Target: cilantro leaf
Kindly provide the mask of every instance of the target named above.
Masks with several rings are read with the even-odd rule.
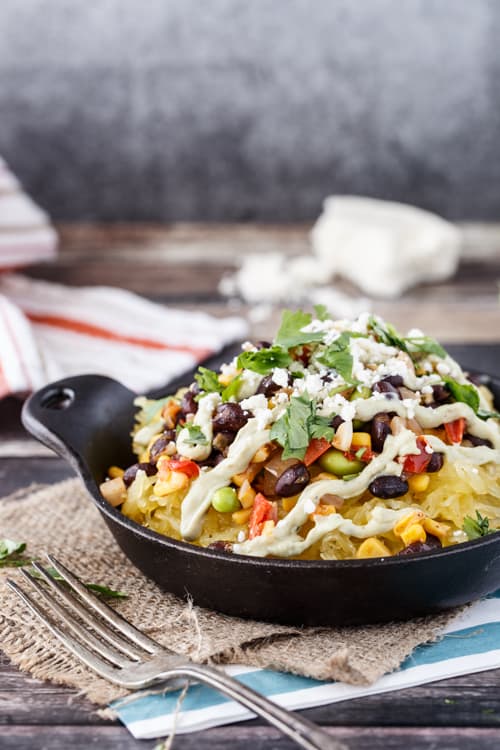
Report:
[[[330,368],[335,369],[348,384],[353,382],[352,374],[353,358],[350,352],[350,340],[353,338],[365,338],[363,334],[351,331],[343,331],[339,337],[326,347],[321,356],[318,357],[318,361]]]
[[[489,526],[489,521],[488,517],[483,517],[476,509],[476,519],[469,516],[464,516],[463,529],[470,540],[476,539],[486,535],[493,531]]]
[[[325,333],[320,331],[312,332],[304,332],[302,329],[310,324],[312,320],[312,315],[299,310],[295,312],[286,309],[283,313],[281,324],[274,342],[275,346],[288,350],[300,345],[309,343],[322,341]]]
[[[204,367],[200,366],[197,373],[195,375],[195,379],[199,386],[201,391],[208,393],[215,392],[222,393],[223,387],[219,381],[218,374],[214,371]]]
[[[461,384],[452,378],[445,376],[444,381],[456,401],[467,404],[474,412],[478,412],[480,400],[477,389],[473,384]]]
[[[127,598],[129,595],[121,591],[115,590],[103,585],[92,583],[84,583],[87,589],[89,589],[109,598]],[[53,579],[64,583],[65,579],[61,576],[55,568],[48,566],[45,569]],[[35,569],[30,570],[30,575],[35,578],[43,580],[43,576]]]
[[[255,351],[242,352],[239,356],[237,362],[238,368],[245,368],[264,375],[269,374],[275,367],[285,368],[291,363],[292,359],[286,350],[278,346],[273,346],[269,348],[265,348]]]
[[[408,351],[411,356],[416,353],[421,353],[434,354],[442,358],[446,357],[447,353],[443,347],[434,339],[428,336],[422,336],[420,337],[411,337],[403,339],[407,345]]]
[[[270,437],[283,447],[282,459],[293,458],[303,459],[311,439],[323,437],[330,440],[334,437],[334,431],[327,418],[316,415],[316,405],[306,392],[300,396],[292,398],[286,411],[272,427]]]
[[[238,393],[241,383],[242,379],[241,375],[236,375],[227,386],[223,388],[221,395],[223,402],[229,401],[232,397],[236,397]]]
[[[12,556],[21,554],[26,548],[26,543],[14,541],[9,539],[0,539],[0,561],[5,560]]]
[[[481,419],[485,420],[491,418],[500,419],[500,413],[496,411],[492,411],[481,408],[480,407],[477,411],[477,416]]]
[[[186,424],[185,428],[188,433],[188,437],[183,441],[190,445],[208,445],[208,440],[207,438],[198,425]]]
[[[330,319],[330,314],[326,306],[322,304],[317,304],[313,306],[317,320],[324,321]]]
[[[400,336],[395,327],[388,323],[383,323],[373,316],[370,316],[368,323],[369,326],[376,338],[382,343],[386,345],[395,347],[407,352],[407,346],[404,339]]]

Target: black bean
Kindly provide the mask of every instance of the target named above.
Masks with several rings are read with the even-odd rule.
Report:
[[[192,390],[187,390],[183,396],[181,402],[181,411],[184,416],[186,416],[189,414],[195,414],[198,409],[198,404],[195,399],[195,395]]]
[[[228,431],[222,431],[218,433],[213,441],[213,447],[223,453],[234,440],[236,436],[236,433]]]
[[[281,386],[274,382],[271,375],[266,375],[261,381],[257,390],[257,394],[263,394],[267,397],[271,397],[273,395],[279,390]]]
[[[164,453],[171,442],[175,440],[176,435],[175,430],[169,430],[168,433],[170,434],[164,434],[159,437],[153,444],[150,449],[150,462],[156,463],[160,456]],[[173,432],[173,438],[169,435]]]
[[[283,497],[290,497],[301,492],[310,480],[310,475],[308,470],[304,464],[300,462],[293,465],[284,471],[277,480],[275,487],[276,494]]]
[[[369,491],[376,497],[383,499],[397,498],[407,493],[409,488],[408,482],[400,477],[392,475],[382,475],[373,480],[368,487]]]
[[[384,394],[386,398],[401,399],[400,394],[397,387],[396,387],[386,380],[380,380],[372,386],[372,392],[376,392]]]
[[[404,381],[402,376],[400,375],[390,375],[385,377],[379,382],[386,382],[397,388],[404,385]]]
[[[481,438],[473,435],[469,433],[464,434],[464,439],[469,441],[474,447],[483,446],[487,447],[492,448],[493,446],[490,440]]]
[[[140,462],[132,465],[125,470],[123,477],[123,481],[127,487],[131,485],[134,480],[136,476],[138,471],[141,470],[145,472],[147,476],[152,476],[157,473],[157,469],[154,463],[146,462]]]
[[[258,350],[262,349],[266,349],[271,348],[272,344],[270,342],[263,340],[262,341],[258,341],[255,345]]]
[[[391,421],[389,415],[385,413],[380,413],[375,415],[372,421],[371,428],[372,449],[376,452],[382,452],[384,447],[385,441],[388,435],[391,434],[390,421]]]
[[[428,473],[434,473],[440,471],[443,466],[444,460],[444,454],[439,452],[433,452],[431,456],[430,455],[430,460],[426,467],[425,471]]]
[[[218,406],[212,421],[213,425],[214,433],[227,431],[235,433],[245,425],[249,418],[249,414],[243,410],[238,403],[225,403]]]
[[[176,441],[177,433],[178,432],[174,429],[170,429],[166,428],[163,432],[163,436],[167,437],[169,441]]]
[[[225,552],[232,553],[232,545],[230,542],[219,540],[208,544],[207,549]]]
[[[432,386],[433,396],[433,400],[439,404],[447,401],[450,396],[450,392],[446,386],[441,384],[436,385]]]
[[[335,429],[333,430],[338,430],[338,429],[342,423],[344,423],[345,419],[344,421],[340,416],[341,415],[337,415],[331,420],[330,425]]]
[[[217,465],[224,460],[225,456],[221,451],[217,450],[213,450],[210,454],[207,459],[200,461],[195,462],[201,467],[207,467],[212,468]]]
[[[428,534],[425,542],[417,541],[410,544],[399,552],[397,556],[402,556],[422,553],[424,552],[433,551],[442,548],[440,540],[435,536]]]

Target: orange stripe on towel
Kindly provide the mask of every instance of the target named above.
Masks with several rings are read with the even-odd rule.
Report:
[[[207,349],[166,343],[144,338],[124,335],[95,325],[55,315],[48,315],[29,312],[24,312],[32,322],[58,328],[76,333],[103,339],[132,345],[150,349],[181,352],[193,355],[198,360],[202,360],[214,352],[210,349]]]

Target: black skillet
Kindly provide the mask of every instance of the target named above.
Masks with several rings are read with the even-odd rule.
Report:
[[[183,597],[191,596],[196,604],[235,616],[299,625],[342,625],[380,622],[432,613],[473,600],[500,588],[500,533],[439,551],[397,558],[337,561],[307,561],[254,558],[205,549],[167,538],[128,519],[101,497],[98,487],[110,465],[128,466],[135,461],[130,448],[130,433],[134,419],[133,393],[118,382],[102,376],[86,375],[61,380],[38,391],[26,403],[23,412],[23,423],[29,432],[68,461],[81,477],[89,493],[124,553],[135,565],[164,589]],[[487,382],[500,404],[500,379],[492,378]]]

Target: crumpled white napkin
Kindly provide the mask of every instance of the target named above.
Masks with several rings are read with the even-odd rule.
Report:
[[[74,288],[35,280],[5,271],[55,257],[57,236],[46,215],[22,190],[18,181],[0,157],[0,269],[5,272],[0,274],[0,398],[12,394],[24,395],[56,379],[76,374],[99,373],[114,377],[138,392],[161,386],[221,349],[226,345],[247,335],[247,323],[240,317],[217,318],[203,313],[178,310],[158,305],[122,289],[106,287]]]
[[[441,281],[453,275],[458,265],[463,234],[457,227],[434,214],[409,205],[355,196],[332,196],[325,200],[323,212],[311,231],[312,253],[288,258],[283,253],[252,254],[245,257],[239,270],[231,277],[223,278],[219,290],[228,296],[238,295],[249,302],[287,303],[291,300],[325,303],[333,314],[344,316],[344,310],[352,307],[352,316],[369,306],[368,300],[349,297],[336,288],[334,284],[337,275],[349,280],[370,297],[398,297],[407,289],[422,282]]]

